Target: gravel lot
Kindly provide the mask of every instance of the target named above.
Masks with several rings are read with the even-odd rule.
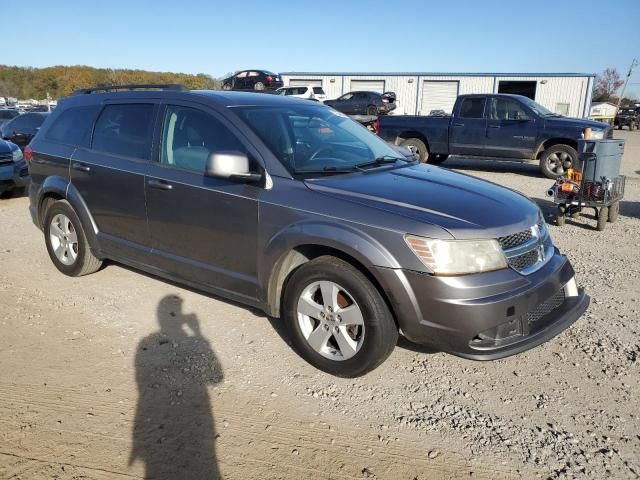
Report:
[[[48,259],[41,234],[29,221],[26,197],[0,201],[0,325],[0,479],[109,479],[153,477],[176,479],[212,478],[217,474],[234,479],[370,478],[402,480],[442,478],[638,478],[640,474],[640,333],[638,323],[640,304],[640,132],[615,133],[627,140],[624,166],[628,186],[618,222],[597,233],[592,218],[571,219],[564,228],[550,227],[555,242],[569,257],[593,301],[586,315],[555,340],[519,356],[488,363],[472,362],[402,342],[386,363],[366,377],[354,380],[337,379],[316,371],[293,353],[278,323],[257,312],[112,264],[91,276],[75,279],[61,276]],[[548,214],[554,210],[543,194],[552,182],[539,176],[537,165],[453,158],[444,165],[518,189],[537,201]]]

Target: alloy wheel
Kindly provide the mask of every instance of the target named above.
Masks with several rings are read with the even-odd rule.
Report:
[[[51,221],[49,231],[49,238],[51,246],[56,257],[61,263],[68,266],[73,264],[76,260],[78,256],[78,238],[76,230],[69,218],[62,214],[56,214]]]
[[[324,357],[336,361],[347,360],[355,355],[362,346],[365,333],[364,317],[362,311],[350,293],[339,285],[331,281],[319,281],[306,286],[299,298],[297,308],[297,321],[302,334],[311,348]]]
[[[548,156],[547,161],[548,167],[550,171],[559,176],[565,173],[567,169],[571,168],[572,164],[572,159],[570,154],[566,152],[562,151],[558,151],[553,153]]]

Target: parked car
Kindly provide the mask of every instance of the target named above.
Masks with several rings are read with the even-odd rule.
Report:
[[[383,94],[377,92],[363,91],[349,92],[334,100],[325,100],[325,104],[343,113],[351,115],[385,115],[395,109],[395,94],[392,92],[387,92]]]
[[[238,72],[234,75],[223,80],[223,90],[274,90],[283,86],[283,81],[279,75],[265,70],[247,70]]]
[[[280,96],[232,92],[164,90],[96,92],[90,89],[61,101],[24,153],[31,164],[30,210],[34,223],[43,230],[46,247],[54,266],[65,275],[78,276],[97,271],[106,258],[261,309],[269,316],[283,318],[296,351],[314,366],[332,374],[349,377],[361,375],[381,364],[395,347],[400,329],[406,338],[471,359],[494,359],[518,353],[547,341],[572,324],[586,309],[589,299],[577,285],[571,263],[554,247],[539,207],[523,195],[485,181],[413,161],[341,113],[323,105]]]
[[[0,127],[5,123],[10,120],[16,117],[21,114],[17,111],[18,110],[3,108],[5,109],[0,109]]]
[[[28,184],[30,179],[29,174],[28,167],[23,157],[23,153],[18,146],[10,142],[0,140],[0,196],[5,197],[9,194],[23,191]]]
[[[636,130],[640,125],[640,107],[624,107],[619,110],[614,120],[614,125],[617,129],[621,129],[626,126],[631,131]]]
[[[8,140],[17,145],[22,149],[26,147],[37,132],[42,124],[49,114],[40,112],[29,112],[17,116],[3,124],[0,128],[3,139]]]
[[[276,93],[280,95],[289,96],[317,101],[322,102],[326,101],[326,95],[322,87],[314,86],[310,85],[308,86],[296,86],[282,87],[276,90]]]
[[[541,172],[549,178],[555,178],[563,174],[577,162],[576,146],[586,128],[592,129],[594,139],[610,137],[612,132],[607,124],[589,120],[565,117],[551,112],[527,97],[516,95],[498,94],[460,95],[455,102],[452,116],[407,116],[381,117],[376,127],[381,138],[409,147],[418,154],[423,162],[440,164],[451,154],[479,157],[538,160]]]

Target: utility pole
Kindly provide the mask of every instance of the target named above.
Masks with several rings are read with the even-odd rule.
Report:
[[[622,99],[624,96],[626,88],[633,71],[636,66],[638,66],[638,60],[634,58],[629,69],[622,91],[618,99],[618,101],[616,107],[616,113],[615,111],[616,116],[617,116],[620,106]]]

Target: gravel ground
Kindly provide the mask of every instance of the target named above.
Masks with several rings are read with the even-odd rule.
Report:
[[[569,222],[563,227],[550,226],[555,243],[570,257],[581,283],[593,300],[589,310],[574,326],[552,341],[518,356],[487,363],[467,361],[402,341],[385,364],[364,378],[348,380],[334,378],[313,369],[293,353],[279,324],[257,312],[112,264],[92,276],[76,279],[60,276],[48,259],[41,234],[29,222],[26,197],[0,201],[1,234],[0,239],[0,478],[30,479],[195,478],[382,478],[404,479],[451,478],[638,478],[640,474],[639,363],[640,259],[640,132],[616,132],[627,141],[623,172],[629,177],[619,220],[600,233],[594,230],[595,221],[587,216]],[[518,189],[537,201],[551,220],[553,207],[543,195],[552,182],[539,176],[536,165],[452,158],[444,165]]]

